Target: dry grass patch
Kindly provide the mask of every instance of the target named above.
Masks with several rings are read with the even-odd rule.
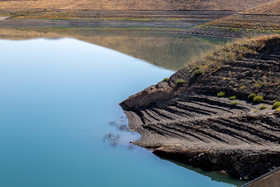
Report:
[[[255,38],[238,40],[227,44],[210,55],[204,58],[194,62],[184,68],[184,74],[190,81],[192,85],[195,81],[203,87],[209,87],[212,89],[211,93],[214,94],[214,90],[219,91],[224,90],[231,95],[235,93],[238,98],[246,100],[246,94],[247,96],[251,93],[255,93],[247,99],[254,103],[261,103],[264,98],[269,100],[270,98],[277,99],[279,98],[279,86],[280,78],[276,74],[278,66],[272,63],[270,69],[260,69],[263,65],[257,63],[264,63],[265,59],[261,58],[258,62],[259,55],[271,57],[279,53],[280,39],[280,35],[268,35],[260,36]],[[203,75],[198,77],[193,74],[195,67],[203,67]],[[254,64],[254,60],[256,57],[256,64]],[[258,83],[258,88],[254,85]],[[277,59],[274,63],[278,63]]]
[[[135,11],[150,10],[223,10],[240,11],[255,7],[262,4],[273,1],[274,0],[234,0],[236,1],[229,0],[225,0],[221,1],[217,0],[195,0],[197,1],[189,0],[140,0],[142,1],[136,0],[19,0],[6,0],[4,1],[0,1],[0,10],[4,10],[5,12],[24,11],[28,11],[37,9],[42,11],[46,10],[54,13],[50,13],[42,15],[44,19],[44,17],[50,18],[53,14],[54,18],[60,18],[68,15],[59,16],[55,13],[61,14],[56,10],[68,10],[72,11],[85,10],[93,11],[100,10],[130,10]],[[40,17],[38,14],[34,17]],[[31,15],[23,15],[27,17]]]
[[[236,42],[229,43],[217,50],[213,53],[203,58],[192,63],[193,68],[194,67],[203,67],[204,72],[210,68],[207,67],[211,67],[216,66],[212,73],[215,73],[221,69],[222,68],[218,65],[221,65],[227,62],[231,62],[236,60],[237,59],[242,58],[247,54],[251,53],[252,54],[257,53],[263,46],[271,41],[274,41],[274,39],[279,39],[280,42],[280,35],[275,34],[277,35],[269,35],[271,36],[266,35],[255,38],[249,39],[243,39],[235,41]]]
[[[215,20],[206,24],[208,26],[216,26],[221,27],[227,29],[233,29],[238,28],[243,30],[246,32],[252,32],[250,31],[258,32],[279,33],[280,31],[280,0],[275,0],[277,1],[270,2],[247,10],[242,12],[240,12],[234,15],[229,16],[225,18]]]

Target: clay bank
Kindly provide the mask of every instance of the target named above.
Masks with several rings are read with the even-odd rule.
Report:
[[[158,156],[188,164],[208,170],[221,172],[242,180],[251,180],[280,166],[280,114],[279,110],[280,88],[280,36],[274,35],[238,41],[228,45],[205,58],[179,70],[170,77],[130,97],[120,104],[124,110],[129,120],[129,125],[132,130],[141,133],[141,138],[133,144],[150,149]]]

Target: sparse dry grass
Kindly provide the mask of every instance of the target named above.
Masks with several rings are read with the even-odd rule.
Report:
[[[225,46],[217,50],[213,53],[201,59],[196,61],[191,64],[195,67],[199,67],[197,66],[204,67],[204,70],[204,71],[208,68],[205,68],[205,67],[209,67],[213,65],[218,67],[214,70],[215,72],[219,70],[219,65],[222,65],[223,63],[236,60],[237,58],[241,58],[245,56],[246,54],[251,53],[256,53],[256,51],[260,49],[258,48],[261,46],[269,40],[273,40],[275,38],[279,38],[280,36],[276,34],[274,35],[269,35],[271,36],[265,35],[251,39],[244,39],[238,40],[234,42],[226,44]]]
[[[181,0],[177,1],[167,0],[144,0],[140,1],[134,0],[99,0],[101,1],[93,0],[30,0],[20,0],[22,1],[14,0],[7,1],[0,1],[0,5],[1,9],[58,9],[63,9],[74,10],[80,9],[103,10],[183,10],[181,9],[190,10],[246,10],[244,9],[255,7],[262,4],[273,1],[274,0],[234,0],[236,1],[229,0],[225,0],[221,2],[216,0],[207,0],[209,1],[199,0],[194,1],[188,0]]]
[[[253,67],[247,62],[254,58],[258,59],[259,55],[267,56],[279,54],[280,39],[280,35],[274,34],[276,35],[265,35],[254,38],[238,40],[232,43],[226,44],[226,46],[219,49],[212,54],[200,60],[194,62],[185,67],[183,76],[187,77],[193,81],[198,79],[192,74],[194,67],[204,67],[203,75],[198,80],[199,83],[204,86],[208,86],[211,88],[219,88],[219,90],[225,89],[225,91],[230,90],[228,93],[236,93],[239,99],[241,97],[245,99],[244,95],[252,93],[257,93],[247,98],[254,103],[260,103],[263,99],[274,98],[270,100],[279,100],[280,77],[274,71],[278,68],[277,65],[271,65],[271,67],[268,71],[257,67]],[[240,67],[244,68],[243,73],[240,69]],[[211,86],[208,85],[208,82],[212,82]],[[280,63],[276,59],[274,63]],[[261,59],[260,62],[263,63],[264,59]]]
[[[215,0],[195,0],[197,1],[189,0],[140,0],[96,0],[19,0],[11,0],[7,1],[0,1],[0,12],[9,12],[20,13],[28,11],[30,12],[21,16],[26,17],[33,16],[36,18],[62,18],[69,17],[73,18],[73,15],[64,12],[63,15],[58,15],[63,13],[56,11],[59,10],[65,10],[69,11],[78,10],[86,10],[90,11],[103,10],[231,10],[238,11],[243,10],[261,5],[261,4],[273,1],[274,0],[234,0],[236,1],[228,0],[221,1]],[[34,10],[41,12],[34,15]]]
[[[222,27],[230,29],[231,28],[238,28],[247,31],[261,32],[276,33],[280,33],[280,0],[275,0],[277,1],[267,3],[247,10],[230,16],[212,21],[206,24],[208,26],[215,26]]]
[[[270,15],[279,16],[280,14],[280,0],[275,0],[277,1],[270,2],[263,5],[258,6],[251,9],[247,10],[243,12],[240,13],[242,14],[255,14],[266,15]]]
[[[193,73],[193,67],[203,67],[203,74],[211,76],[217,73],[227,64],[236,61],[237,59],[241,59],[249,54],[256,54],[258,53],[267,47],[271,49],[271,46],[275,46],[280,45],[280,35],[277,34],[273,35],[265,35],[254,38],[248,39],[243,39],[237,40],[231,43],[226,44],[225,46],[218,49],[213,53],[199,60],[195,61],[191,63],[185,67],[188,72]],[[257,81],[252,79],[250,85],[246,86],[237,84],[234,85],[235,89],[241,91],[250,90]],[[260,87],[265,87],[268,85],[275,86],[275,83],[267,83],[267,74],[265,80],[261,79],[257,80],[262,82]],[[232,75],[229,71],[228,75],[224,75],[223,82],[230,82]],[[274,78],[272,82],[280,82],[280,78]]]

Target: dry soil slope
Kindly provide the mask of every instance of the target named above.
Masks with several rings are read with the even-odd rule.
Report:
[[[227,46],[202,60],[181,69],[171,76],[169,80],[150,87],[124,101],[121,105],[127,115],[131,129],[141,133],[141,139],[135,142],[139,146],[153,149],[155,154],[210,170],[223,171],[232,176],[244,179],[252,179],[259,176],[280,165],[280,113],[271,109],[271,104],[280,99],[280,77],[280,36],[274,36],[270,37],[262,37],[257,39],[247,40]],[[247,101],[247,96],[252,93],[264,96],[264,101],[260,104],[253,104]],[[225,91],[226,97],[217,97],[218,91]],[[236,100],[229,100],[230,96],[237,96]],[[261,105],[265,105],[268,109],[260,110]],[[179,87],[178,79],[183,84]]]
[[[79,9],[100,10],[233,10],[238,11],[247,9],[252,8],[267,2],[271,2],[274,0],[234,0],[236,1],[228,0],[140,0],[142,1],[136,0],[21,0],[23,1],[15,0],[0,0],[0,6],[2,10],[17,9],[23,10],[32,9],[60,9],[75,10]]]
[[[250,14],[255,15],[253,14],[258,15],[272,15],[279,16],[280,14],[280,0],[278,0],[262,5],[261,5],[257,7],[250,9],[239,14]]]
[[[280,0],[276,0],[276,1],[271,2],[255,7],[228,17],[213,21],[207,24],[208,25],[216,26],[231,27],[245,28],[252,29],[273,30],[280,30]]]

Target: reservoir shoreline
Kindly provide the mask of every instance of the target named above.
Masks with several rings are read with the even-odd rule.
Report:
[[[277,46],[280,40],[278,35],[269,37],[261,37],[239,43],[217,51],[210,57],[196,63],[202,63],[198,67],[208,66],[206,70],[200,69],[201,74],[196,75],[194,66],[190,65],[179,70],[170,77],[168,81],[163,81],[144,90],[130,97],[120,104],[129,119],[129,125],[132,130],[141,133],[141,138],[135,144],[152,150],[154,154],[205,169],[219,171],[243,180],[251,180],[263,174],[280,165],[279,155],[280,151],[279,143],[280,133],[279,125],[280,113],[276,111],[270,110],[274,100],[279,100],[279,87],[275,86],[268,90],[264,88],[260,89],[254,87],[253,80],[260,76],[261,72],[269,75],[267,80],[278,81],[277,76],[279,69],[279,52]],[[241,48],[245,45],[256,52],[244,51],[242,56],[226,59],[221,63],[217,63],[218,58],[226,56],[222,51],[234,50],[230,47],[235,46],[238,50],[234,52],[242,53]],[[247,99],[248,95],[255,92],[265,97],[263,104],[251,104]],[[263,64],[267,64],[270,70],[264,73]],[[217,93],[222,91],[227,96],[217,97]],[[266,105],[268,109],[258,110],[262,105]],[[212,59],[217,59],[209,66],[207,62]],[[244,73],[236,74],[229,73],[238,70]],[[229,97],[235,96],[235,101],[230,101]],[[231,80],[240,80],[238,84]],[[254,69],[263,69],[260,72]],[[182,84],[177,84],[180,79]]]

